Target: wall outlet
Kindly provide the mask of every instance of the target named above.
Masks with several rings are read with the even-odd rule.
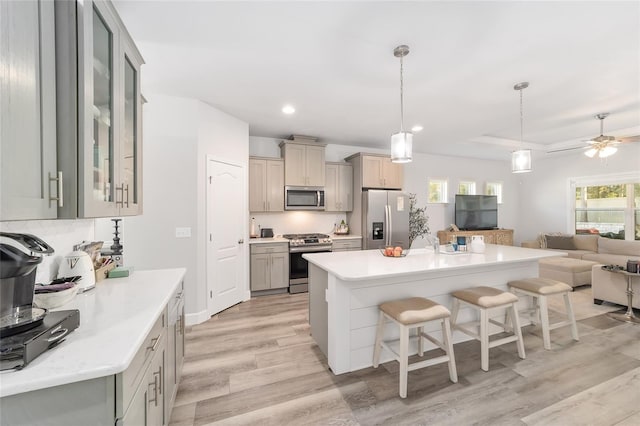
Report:
[[[178,238],[190,238],[191,236],[191,228],[189,227],[176,227],[175,232],[175,237]]]

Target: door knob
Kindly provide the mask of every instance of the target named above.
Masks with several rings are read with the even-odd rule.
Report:
[[[243,240],[242,238],[238,240],[238,244],[243,244],[244,242],[244,238]]]

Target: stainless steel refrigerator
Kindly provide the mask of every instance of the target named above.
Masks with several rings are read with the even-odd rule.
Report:
[[[374,249],[391,245],[409,248],[409,195],[400,191],[390,190],[370,190],[362,192],[363,249]]]

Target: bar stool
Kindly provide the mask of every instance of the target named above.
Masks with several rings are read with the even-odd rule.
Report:
[[[523,294],[532,297],[533,305],[531,309],[524,310],[519,312],[529,314],[529,319],[532,323],[541,325],[542,331],[544,349],[551,350],[550,335],[550,331],[564,326],[571,325],[571,333],[572,337],[575,341],[579,341],[577,326],[569,294],[573,290],[571,286],[563,282],[547,278],[531,278],[512,281],[508,283],[509,289],[515,294]],[[547,297],[553,295],[561,295],[563,296],[567,316],[567,320],[551,324],[549,323],[548,306]]]
[[[373,367],[378,368],[381,350],[383,347],[393,353],[394,357],[400,364],[399,381],[399,396],[406,399],[407,391],[407,380],[408,372],[421,368],[446,362],[449,362],[449,370],[450,380],[455,383],[458,379],[451,337],[450,317],[451,313],[447,308],[428,299],[417,297],[386,302],[379,305],[379,319],[377,327],[373,359]],[[410,330],[417,327],[417,336],[410,336],[418,338],[418,355],[423,356],[423,338],[427,339],[445,351],[446,355],[408,364]],[[398,325],[400,330],[399,354],[389,347],[390,341],[383,340],[385,322],[387,319]],[[443,342],[424,332],[425,323],[441,319]]]
[[[492,287],[481,286],[452,292],[453,300],[452,322],[454,330],[458,330],[472,337],[481,342],[481,368],[485,371],[489,371],[489,348],[516,341],[519,357],[525,360],[525,350],[517,312],[518,297],[512,293],[500,290]],[[489,311],[505,307],[512,320],[513,326],[513,335],[491,341],[489,339],[489,323],[497,325],[507,331],[507,324],[489,318]],[[480,321],[458,324],[457,317],[461,303],[468,305],[480,311]],[[479,327],[479,333],[466,327],[468,326]]]

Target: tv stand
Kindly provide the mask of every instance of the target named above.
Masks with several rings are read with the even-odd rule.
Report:
[[[447,244],[455,237],[461,236],[470,237],[476,235],[482,235],[484,238],[484,242],[488,244],[509,245],[513,245],[513,230],[509,229],[494,229],[492,230],[450,231],[446,230],[438,231],[437,236],[441,244]]]

